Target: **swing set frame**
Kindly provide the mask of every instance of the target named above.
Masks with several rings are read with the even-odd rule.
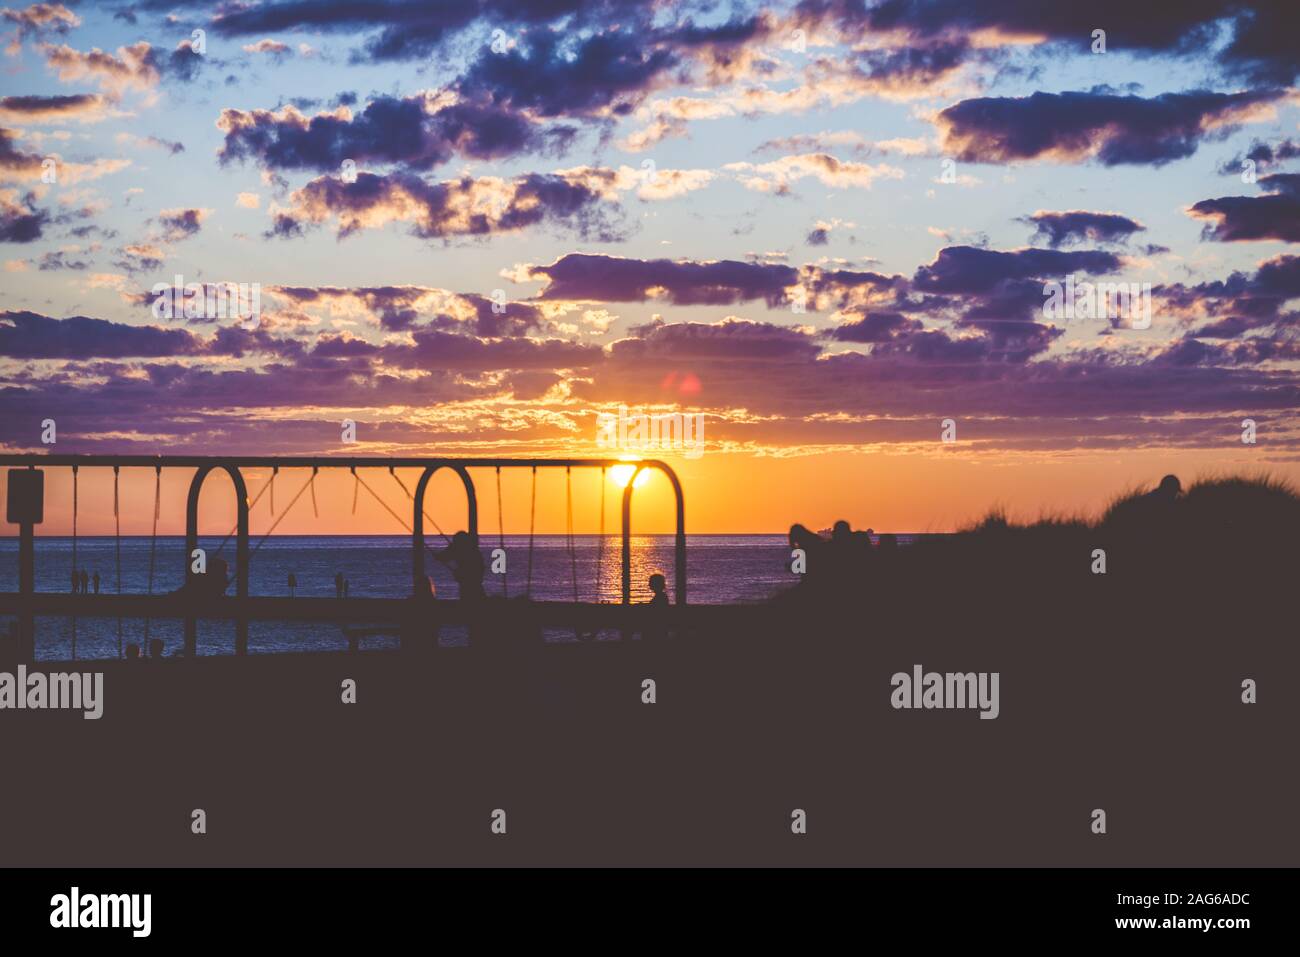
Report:
[[[682,606],[687,604],[686,542],[683,488],[674,470],[663,461],[651,459],[570,458],[462,458],[428,457],[108,455],[0,454],[0,467],[33,469],[51,467],[87,468],[112,468],[116,477],[122,468],[150,468],[160,475],[162,468],[195,468],[189,489],[186,510],[185,581],[191,581],[190,558],[198,543],[198,505],[203,483],[214,470],[224,470],[232,480],[237,498],[235,596],[247,600],[250,562],[248,489],[241,470],[272,468],[272,480],[281,469],[312,469],[311,486],[319,469],[344,468],[355,474],[358,469],[386,469],[419,468],[422,472],[411,497],[412,597],[428,596],[425,573],[425,498],[429,482],[440,469],[449,468],[461,479],[467,499],[467,532],[478,547],[478,496],[470,469],[493,469],[499,478],[500,469],[527,468],[534,472],[533,520],[535,516],[536,470],[594,468],[604,472],[616,466],[633,467],[624,487],[622,506],[622,605],[631,604],[631,498],[640,473],[648,468],[660,471],[668,478],[674,492],[676,525],[674,565],[675,603]],[[247,618],[236,620],[236,654],[247,652]],[[195,642],[197,618],[185,618],[187,652]],[[601,527],[604,528],[604,497],[602,481]],[[530,549],[534,531],[530,525]],[[157,505],[155,500],[155,536]]]

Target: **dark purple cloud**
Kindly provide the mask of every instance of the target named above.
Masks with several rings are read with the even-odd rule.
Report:
[[[183,329],[168,329],[151,326],[135,326],[82,316],[58,319],[29,312],[0,312],[0,356],[21,359],[70,359],[142,357],[151,358],[200,355],[208,350],[200,338]]]
[[[600,347],[558,339],[538,340],[523,338],[482,339],[435,329],[419,329],[412,332],[412,344],[390,343],[379,349],[377,355],[386,363],[397,367],[417,369],[483,370],[518,369],[550,370],[589,367],[600,362],[603,355]]]
[[[821,351],[808,332],[771,323],[731,319],[716,324],[694,323],[667,323],[659,319],[630,330],[631,336],[613,343],[609,352],[615,360],[668,359],[675,361],[710,359],[732,361],[784,362],[799,358],[811,359]]]
[[[589,115],[608,108],[616,115],[628,114],[650,89],[657,77],[678,63],[676,56],[666,48],[648,46],[644,34],[611,30],[574,41],[564,33],[541,27],[528,31],[516,48],[499,53],[485,50],[471,66],[456,86],[473,100],[485,95],[492,103],[546,117]]]
[[[1053,248],[1086,241],[1096,243],[1115,243],[1125,241],[1136,232],[1145,230],[1145,226],[1130,218],[1119,214],[1076,210],[1058,212],[1040,211],[1019,220],[1035,227],[1034,238],[1043,238]]]
[[[1225,175],[1239,175],[1247,170],[1246,161],[1254,162],[1256,170],[1265,170],[1289,160],[1300,158],[1300,143],[1288,138],[1272,143],[1255,139],[1245,152],[1221,164],[1218,171]]]
[[[873,311],[859,318],[843,323],[829,332],[829,337],[835,341],[861,343],[879,343],[889,341],[905,333],[918,332],[925,327],[921,321],[896,312],[884,311]]]
[[[566,127],[545,129],[508,108],[489,102],[462,102],[430,110],[423,96],[402,98],[381,95],[349,119],[334,112],[307,117],[295,110],[223,110],[217,124],[226,136],[218,155],[222,164],[250,159],[269,169],[337,172],[346,159],[360,167],[369,164],[396,164],[411,170],[428,170],[458,156],[484,160],[501,158],[528,152],[547,152],[565,147],[572,132]]]
[[[922,89],[930,86],[978,55],[964,38],[948,41],[864,51],[855,54],[853,62],[864,78],[886,88],[895,87]]]
[[[621,236],[615,214],[619,211],[589,186],[552,174],[529,174],[507,181],[482,181],[467,177],[453,181],[432,183],[411,174],[394,173],[383,176],[361,172],[352,183],[336,177],[319,177],[292,194],[292,211],[278,215],[271,234],[285,238],[301,234],[304,224],[338,219],[338,238],[391,222],[409,222],[412,235],[426,239],[459,236],[483,236],[541,225],[562,226],[583,237],[609,242]]]
[[[42,271],[60,271],[64,270],[83,271],[91,266],[88,261],[81,259],[74,259],[71,254],[62,250],[54,250],[44,253],[38,261],[38,269]]]
[[[9,179],[23,179],[41,168],[43,158],[37,154],[24,152],[16,148],[15,144],[19,137],[16,131],[0,127],[0,170],[10,174]]]
[[[158,221],[164,232],[164,238],[170,241],[178,241],[191,237],[200,231],[202,222],[206,214],[202,209],[189,208],[185,209],[163,210],[158,217]]]
[[[726,305],[759,299],[774,307],[786,300],[785,288],[798,280],[798,271],[791,266],[732,261],[704,262],[629,259],[602,255],[568,254],[550,265],[531,267],[531,276],[548,280],[539,298],[559,300],[591,300],[605,302],[642,302],[651,298],[653,291],[660,290],[668,302],[678,305]]]
[[[35,196],[29,193],[13,201],[0,194],[0,242],[27,243],[41,239],[44,228],[51,221],[48,213],[35,207]]]
[[[0,98],[0,112],[16,123],[25,120],[38,122],[70,118],[83,118],[102,112],[109,102],[106,97],[96,94],[65,94],[61,95],[17,95]]]
[[[1188,335],[1192,337],[1215,338],[1236,338],[1246,332],[1262,328],[1294,326],[1300,318],[1300,314],[1286,312],[1287,302],[1300,298],[1300,256],[1281,255],[1260,263],[1255,273],[1234,272],[1226,279],[1187,285],[1178,283],[1157,287],[1152,293],[1171,309],[1198,317],[1205,316],[1209,321]]]
[[[521,26],[553,22],[568,17],[575,27],[585,23],[647,22],[652,10],[635,0],[542,0],[533,3],[522,0],[375,0],[290,0],[281,3],[234,6],[215,15],[210,27],[221,36],[248,36],[299,29],[369,35],[364,44],[364,55],[359,51],[354,58],[385,61],[427,58],[448,40],[471,26],[482,28],[486,38],[493,28],[509,33]]]
[[[914,288],[922,291],[944,293],[988,293],[1006,280],[1039,279],[1060,279],[1073,273],[1104,274],[1113,272],[1122,266],[1122,259],[1113,253],[1093,250],[1067,251],[1031,248],[1012,251],[1001,251],[969,246],[954,246],[942,248],[933,263],[918,268],[913,279]]]
[[[1192,155],[1204,140],[1225,134],[1257,108],[1278,101],[1286,95],[1285,89],[1266,89],[1234,93],[1221,93],[1202,90],[1164,94],[1151,98],[1102,92],[1035,93],[1026,97],[989,97],[964,100],[942,111],[938,117],[946,151],[962,162],[1003,163],[1042,158],[1070,160],[1093,156],[1104,165],[1139,164],[1157,166]]]
[[[1094,28],[1105,29],[1108,54],[1136,51],[1145,54],[1204,57],[1214,46],[1223,26],[1231,38],[1214,56],[1221,70],[1229,75],[1271,85],[1290,85],[1300,68],[1291,39],[1295,28],[1294,5],[1287,0],[1182,0],[1145,6],[1137,16],[1127,0],[1100,0],[1084,5],[1065,3],[1027,3],[1020,0],[887,0],[869,5],[859,0],[803,0],[797,8],[806,19],[830,21],[852,35],[867,31],[903,31],[913,42],[963,38],[975,31],[996,31],[1005,35],[1040,36],[1082,52],[1090,50]]]
[[[1286,242],[1300,242],[1300,174],[1277,173],[1261,177],[1257,184],[1270,195],[1225,197],[1198,202],[1190,208],[1189,215],[1209,221],[1202,232],[1202,238],[1220,242],[1275,240]]]

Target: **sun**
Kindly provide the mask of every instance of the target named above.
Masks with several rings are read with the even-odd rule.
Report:
[[[609,477],[619,488],[626,488],[636,470],[636,466],[632,464],[611,466],[609,470]],[[650,476],[651,469],[643,469],[636,476],[633,488],[639,488],[643,486]]]

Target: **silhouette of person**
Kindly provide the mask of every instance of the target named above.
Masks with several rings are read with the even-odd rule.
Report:
[[[295,573],[289,572],[287,581],[289,592],[291,597],[295,596],[297,581]]]
[[[1157,488],[1146,494],[1145,499],[1152,504],[1173,504],[1181,493],[1181,483],[1175,475],[1170,474],[1164,477]]]
[[[458,585],[460,600],[478,600],[486,597],[483,581],[485,568],[482,556],[477,546],[476,540],[465,531],[458,531],[452,537],[447,547],[434,555],[439,561],[449,566]]]
[[[89,577],[85,569],[83,568],[80,573],[80,590],[81,594],[88,594],[89,588]]]
[[[344,579],[341,572],[337,572],[335,577],[336,597],[341,599],[344,595]]]
[[[791,527],[789,534],[789,543],[792,549],[797,548],[804,551],[806,558],[806,569],[800,584],[810,589],[818,588],[826,583],[828,568],[828,542],[801,524],[797,523]]]
[[[349,580],[344,577],[343,584],[343,597],[347,599],[349,592]]]
[[[93,576],[93,584],[94,594],[98,595],[100,592],[100,575],[96,570]]]
[[[663,638],[666,633],[664,618],[669,606],[669,599],[664,575],[656,573],[649,576],[648,585],[653,595],[647,604],[646,617],[646,622],[642,630],[642,638],[649,640]]]
[[[229,584],[228,567],[226,561],[218,556],[209,560],[204,589],[210,597],[219,597],[225,594]]]
[[[650,576],[648,583],[650,589],[652,593],[652,597],[649,602],[650,606],[656,608],[668,607],[669,603],[669,597],[667,592],[665,576],[659,573],[655,573]]]
[[[74,568],[71,572],[71,585],[72,593],[75,594],[79,593],[79,576],[77,570]]]
[[[155,659],[164,657],[164,644],[161,639],[155,638],[149,642],[149,657]]]
[[[140,649],[138,645],[134,643],[129,643],[125,649],[125,656],[127,660],[139,660],[140,656]]]
[[[840,520],[833,525],[829,552],[832,562],[832,568],[828,570],[835,576],[837,586],[843,590],[859,583],[872,556],[872,547],[870,539],[866,533],[853,531],[848,521]]]

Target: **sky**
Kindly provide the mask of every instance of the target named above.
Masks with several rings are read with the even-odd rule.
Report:
[[[1293,2],[1223,2],[1026,4],[1019,0],[747,3],[538,0],[188,2],[113,0],[0,8],[0,445],[6,452],[660,457],[683,478],[690,532],[770,532],[842,519],[881,531],[949,531],[999,505],[1017,517],[1094,513],[1113,497],[1161,478],[1261,472],[1299,479],[1300,116]],[[401,532],[382,506],[345,473],[319,480],[319,518],[301,500],[277,532]],[[609,448],[601,443],[600,414],[702,416],[702,449]],[[1048,300],[1068,284],[1124,283],[1151,312],[1052,312]],[[82,534],[112,531],[112,474],[88,470],[80,480]],[[138,469],[122,473],[123,531],[149,532],[154,476]],[[671,529],[668,483],[654,476],[637,495],[636,530]],[[178,291],[232,283],[257,292],[255,315],[232,315]],[[564,475],[539,479],[537,530],[566,529]],[[503,478],[505,530],[527,531],[531,488],[526,471]],[[49,472],[45,534],[69,529],[71,486],[66,470]],[[598,530],[601,477],[574,474],[575,527]],[[161,530],[180,531],[188,473],[164,474]],[[446,528],[464,521],[456,479],[438,476],[430,512]],[[206,530],[232,522],[230,484],[214,477],[202,500]],[[494,475],[477,474],[483,531],[496,529]],[[406,498],[388,475],[366,479],[395,508]],[[275,486],[280,510],[306,478],[282,472]],[[607,529],[615,525],[619,482],[606,476]],[[274,521],[264,497],[253,514],[254,534]],[[252,495],[270,478],[265,470],[246,475]]]

